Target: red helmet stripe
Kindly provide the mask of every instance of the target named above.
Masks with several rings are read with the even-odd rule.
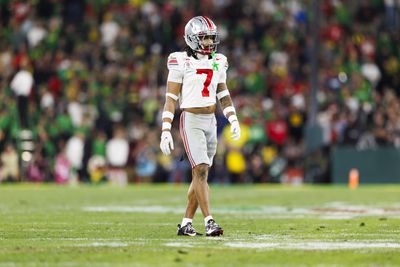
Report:
[[[210,30],[212,30],[212,25],[210,21],[206,16],[202,16],[202,17],[206,22]]]

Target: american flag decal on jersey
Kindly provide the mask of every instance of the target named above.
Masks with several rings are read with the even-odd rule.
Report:
[[[168,66],[178,66],[178,62],[176,58],[174,57],[170,57],[168,60]]]

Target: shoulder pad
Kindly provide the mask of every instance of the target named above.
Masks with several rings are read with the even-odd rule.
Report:
[[[216,60],[220,65],[221,66],[222,66],[224,70],[227,70],[228,68],[228,61],[226,56],[220,53],[216,53],[215,56]]]
[[[171,53],[168,57],[167,64],[168,69],[171,70],[171,69],[178,70],[182,70],[183,68],[184,62],[183,58],[184,56],[182,52],[173,52],[175,53]]]

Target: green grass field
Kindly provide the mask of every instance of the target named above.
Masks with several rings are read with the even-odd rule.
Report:
[[[202,237],[176,237],[176,226],[181,220],[185,206],[187,185],[134,185],[123,188],[107,186],[92,186],[66,187],[51,185],[23,185],[0,185],[0,266],[266,266],[400,266],[400,186],[363,186],[356,190],[335,186],[312,186],[290,187],[268,185],[256,186],[211,186],[211,193],[213,215],[225,230],[224,236],[215,238]],[[202,216],[198,212],[193,224],[199,231],[204,232]]]

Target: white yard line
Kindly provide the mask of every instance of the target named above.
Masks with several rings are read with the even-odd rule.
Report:
[[[220,249],[222,244],[222,246],[230,248],[258,249],[269,249],[292,250],[338,250],[361,249],[365,249],[370,248],[374,249],[385,248],[400,248],[400,243],[388,242],[360,242],[362,241],[340,242],[337,241],[333,242],[325,242],[313,241],[297,242],[299,241],[291,242],[290,241],[284,242],[278,242],[219,242],[218,245]],[[210,247],[210,244],[206,243],[196,242],[169,242],[164,244],[164,246],[173,247],[189,248],[194,247]]]
[[[282,243],[272,243],[264,242],[260,243],[242,242],[229,242],[224,245],[228,247],[241,248],[251,248],[258,249],[265,248],[282,249],[305,250],[339,250],[354,249],[377,248],[400,248],[400,243],[381,243],[359,242],[310,242]]]
[[[93,212],[110,212],[131,213],[182,213],[182,210],[184,210],[184,207],[179,207],[157,206],[96,206],[94,207],[84,207],[83,209],[84,211]]]
[[[94,242],[92,243],[88,243],[78,244],[75,246],[82,247],[125,247],[129,245],[128,243],[112,242]]]
[[[126,247],[132,245],[136,245],[134,246],[141,245],[141,246],[145,245],[145,242],[135,242],[129,241],[131,242],[95,242],[87,243],[75,244],[72,246],[81,247]]]
[[[379,207],[355,206],[350,204],[333,202],[326,204],[321,207],[307,208],[292,208],[277,206],[242,208],[215,208],[213,212],[220,214],[230,214],[234,216],[246,214],[246,216],[250,216],[277,219],[304,218],[317,217],[320,219],[334,220],[349,219],[360,217],[377,216],[389,216],[392,218],[400,218],[400,209],[397,205],[390,207]],[[160,206],[88,206],[83,208],[83,210],[89,212],[109,212],[132,213],[169,213],[180,214],[184,211],[184,207]]]

